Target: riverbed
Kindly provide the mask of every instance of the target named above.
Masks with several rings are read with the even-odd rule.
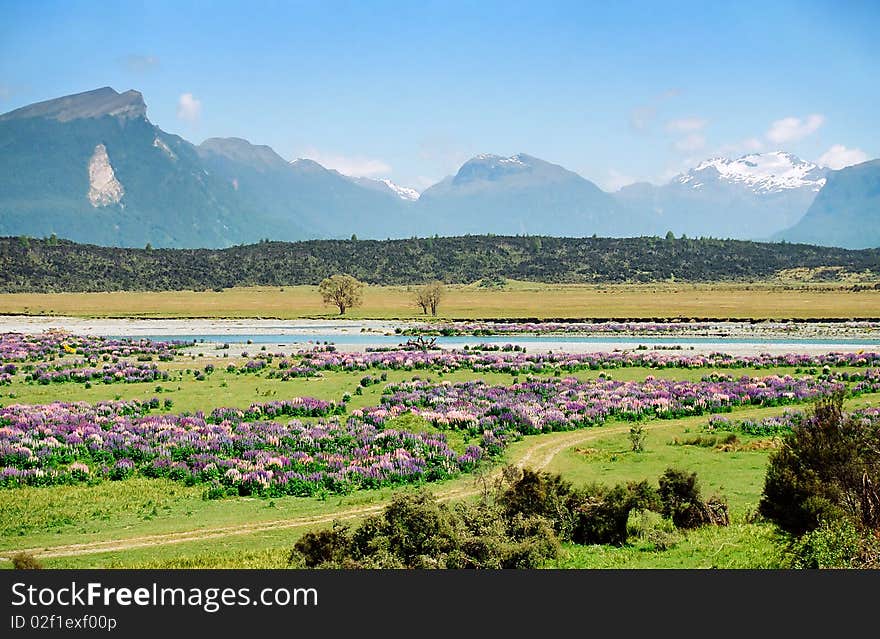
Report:
[[[570,333],[436,336],[436,345],[444,349],[471,347],[479,344],[514,345],[532,352],[570,352],[575,353],[644,350],[683,351],[695,353],[725,352],[735,354],[780,353],[824,353],[838,351],[880,351],[880,333],[876,324],[855,322],[826,323],[804,322],[769,323],[728,322],[724,323],[676,326],[674,334],[657,334],[657,324],[631,324],[627,331]],[[331,343],[340,351],[360,351],[377,348],[391,349],[411,338],[394,332],[419,327],[419,323],[375,320],[179,319],[99,319],[46,316],[0,316],[0,332],[38,333],[48,330],[64,330],[75,334],[143,338],[195,342],[188,352],[209,355],[221,349],[230,356],[238,356],[243,352],[254,354],[264,348],[268,351],[289,353],[321,344]]]

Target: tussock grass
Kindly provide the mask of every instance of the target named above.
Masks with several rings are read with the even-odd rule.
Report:
[[[502,289],[487,289],[472,285],[449,286],[438,311],[438,318],[473,319],[511,318],[696,318],[795,319],[880,317],[880,290],[854,291],[838,284],[786,285],[770,282],[744,284],[648,284],[592,285],[510,282]],[[18,294],[0,294],[0,314],[54,315],[93,317],[239,318],[336,318],[338,314],[323,304],[315,286],[233,288],[221,291],[199,291]],[[345,318],[394,319],[425,319],[405,286],[366,286],[363,306],[347,311]]]

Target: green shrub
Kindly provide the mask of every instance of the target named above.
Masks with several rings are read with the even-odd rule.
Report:
[[[558,554],[559,542],[552,523],[544,517],[517,514],[508,521],[498,504],[486,502],[477,504],[461,503],[451,508],[438,502],[428,491],[397,495],[381,515],[368,517],[354,531],[337,523],[330,529],[308,533],[296,543],[288,561],[289,566],[311,568],[535,568]]]
[[[623,545],[627,539],[627,522],[631,511],[635,509],[643,510],[659,508],[659,501],[656,491],[647,481],[616,486],[610,489],[599,485],[593,485],[579,492],[574,502],[575,519],[571,534],[571,541],[580,544],[600,544]]]
[[[847,518],[839,518],[821,522],[817,528],[795,539],[789,548],[784,562],[785,566],[791,568],[849,568],[854,566],[861,548],[861,539],[858,531],[852,521]]]
[[[680,536],[671,520],[654,511],[645,509],[634,509],[630,511],[626,526],[628,541],[636,540],[651,545],[656,550],[663,551],[674,547],[679,540]]]
[[[659,494],[662,506],[661,512],[665,517],[669,517],[677,528],[688,529],[697,528],[706,525],[729,525],[729,514],[728,507],[725,501],[718,497],[713,497],[704,502],[701,498],[699,484],[696,473],[689,473],[669,467],[659,479]]]
[[[630,427],[629,434],[632,450],[634,452],[640,453],[644,451],[644,445],[647,435],[646,431],[641,423],[637,423]]]
[[[424,489],[412,494],[397,495],[385,509],[382,533],[388,540],[388,550],[403,561],[406,566],[419,567],[426,563],[430,563],[432,558],[449,551],[456,546],[454,523],[447,507],[439,503],[433,495]]]
[[[343,563],[350,554],[352,546],[352,541],[349,527],[336,521],[331,528],[307,533],[295,543],[294,548],[288,562],[293,562],[299,556],[303,561],[306,567],[311,568],[330,566]]]
[[[817,402],[807,419],[794,426],[790,435],[784,439],[782,447],[771,456],[759,509],[761,514],[787,532],[797,536],[817,529],[822,522],[849,516],[856,526],[880,531],[880,445],[880,421],[857,419],[843,413],[843,393],[839,392]]]
[[[524,469],[518,479],[514,480],[498,497],[498,502],[507,519],[512,520],[517,514],[526,517],[542,517],[552,522],[556,533],[563,538],[568,538],[573,524],[573,513],[570,502],[574,496],[571,484],[558,475]],[[509,474],[509,480],[513,478]]]
[[[23,551],[15,554],[11,557],[11,560],[13,568],[19,570],[25,570],[42,569],[43,567],[42,563],[35,557],[31,554]]]

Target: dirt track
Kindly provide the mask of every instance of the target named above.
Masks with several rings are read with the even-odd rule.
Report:
[[[324,515],[277,520],[250,524],[242,524],[121,539],[5,551],[2,559],[7,561],[11,554],[22,550],[41,558],[67,557],[108,552],[115,552],[147,547],[200,541],[231,536],[311,526],[353,519],[381,512],[387,504],[386,500],[375,504],[337,510]],[[550,464],[554,457],[567,448],[580,443],[628,431],[629,425],[609,427],[599,427],[535,437],[533,443],[521,452],[518,460],[512,460],[517,466],[543,470]],[[459,499],[478,494],[481,488],[475,483],[469,486],[459,486],[436,490],[437,497],[444,501]],[[655,422],[646,426],[653,429],[666,427],[669,422]],[[497,476],[500,471],[496,470],[493,477]]]

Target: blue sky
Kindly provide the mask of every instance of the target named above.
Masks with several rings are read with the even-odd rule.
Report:
[[[347,173],[384,177],[421,189],[449,174],[475,153],[527,153],[563,165],[609,189],[637,180],[660,182],[707,157],[779,149],[834,166],[880,156],[880,2],[705,2],[306,2],[37,2],[0,0],[0,113],[37,101],[108,85],[120,91],[133,88],[143,92],[151,121],[196,143],[213,136],[236,136],[271,146],[285,158],[309,157]]]

